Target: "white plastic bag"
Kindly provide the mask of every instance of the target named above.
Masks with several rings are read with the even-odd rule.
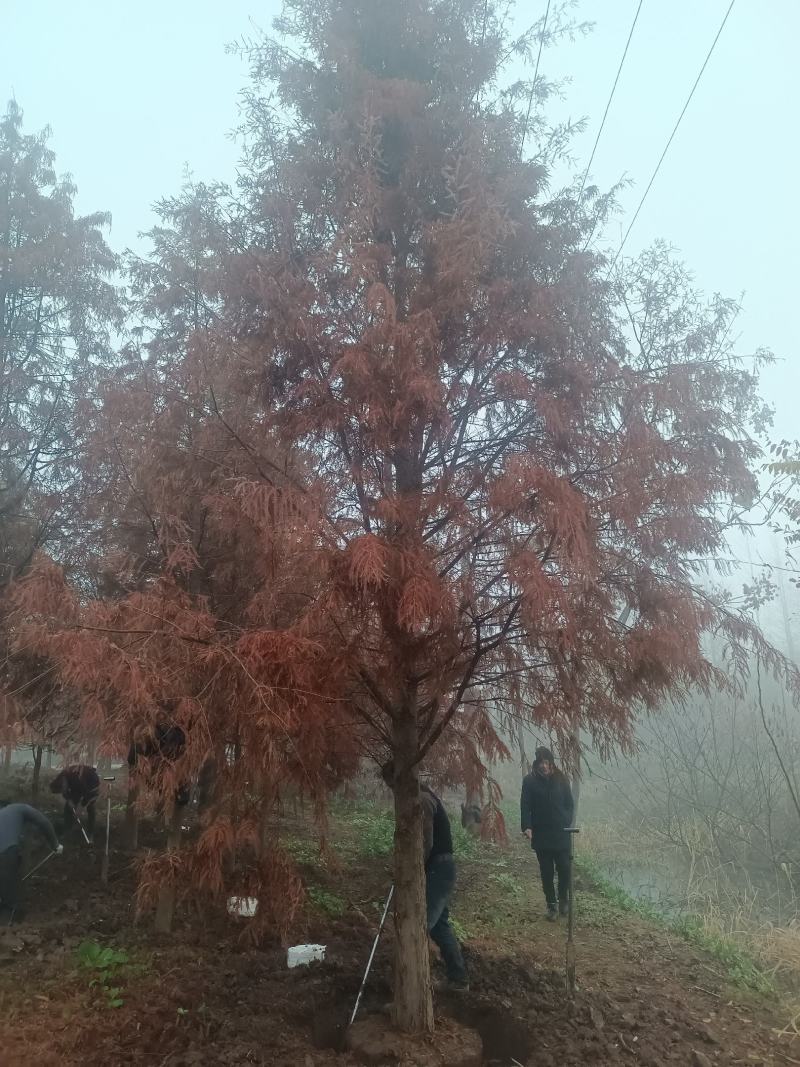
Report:
[[[326,946],[313,944],[303,944],[295,946],[289,948],[287,954],[287,963],[289,968],[306,965],[314,961],[322,961],[325,957]]]

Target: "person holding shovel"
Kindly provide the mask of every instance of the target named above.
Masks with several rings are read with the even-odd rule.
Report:
[[[85,809],[86,823],[84,834],[90,843],[93,837],[96,818],[96,804],[100,789],[100,779],[95,768],[87,765],[73,765],[62,770],[51,783],[50,790],[54,793],[61,793],[65,801],[64,812],[64,820],[65,830],[76,823],[82,826],[76,809],[81,806]]]
[[[570,877],[570,835],[567,828],[572,826],[574,815],[574,802],[568,778],[556,767],[552,752],[543,746],[536,750],[532,771],[523,779],[521,795],[521,828],[536,853],[547,907],[546,918],[552,922],[568,913]],[[554,876],[558,875],[558,896],[556,892]]]
[[[25,829],[29,826],[34,826],[47,840],[53,852],[60,855],[63,851],[63,846],[59,843],[51,822],[38,810],[24,803],[13,803],[0,807],[0,923],[10,925],[16,913],[19,894],[22,857],[21,844]],[[6,922],[5,914],[9,916]]]

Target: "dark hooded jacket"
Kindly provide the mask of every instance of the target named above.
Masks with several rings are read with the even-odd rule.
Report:
[[[52,782],[50,788],[52,793],[61,793],[65,800],[74,806],[81,805],[85,806],[99,798],[100,780],[95,768],[87,765],[73,765],[62,770]]]
[[[521,831],[532,830],[532,848],[536,850],[567,851],[570,846],[570,835],[564,831],[572,825],[574,814],[574,803],[568,778],[557,768],[547,777],[537,772],[538,762],[523,780],[521,796]]]

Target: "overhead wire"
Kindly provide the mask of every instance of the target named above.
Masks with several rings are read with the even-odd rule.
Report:
[[[589,160],[585,169],[576,201],[576,210],[579,205],[585,186],[611,106],[634,32],[637,24],[644,0],[639,0],[638,4],[612,87],[591,153]]]
[[[694,83],[656,166],[611,264],[609,270],[609,275],[614,268],[624,248],[631,231],[637,220],[643,206],[652,187],[697,88],[700,82],[734,6],[736,0],[731,0],[729,5]]]
[[[522,155],[527,134],[538,75],[551,4],[552,0],[547,0],[547,3],[542,28],[539,38],[539,47],[535,66],[533,79],[529,96],[525,121],[520,148],[520,155]]]

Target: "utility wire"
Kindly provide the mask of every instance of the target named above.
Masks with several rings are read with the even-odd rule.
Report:
[[[576,202],[576,210],[579,205],[585,186],[607,118],[616,90],[617,86],[644,0],[639,0],[638,5],[618,68],[597,135],[581,183]]]
[[[551,4],[551,0],[547,0],[547,4],[542,27],[539,39],[539,46],[532,84],[529,97],[526,116],[520,148],[520,156],[522,156],[530,118],[540,63]]]
[[[623,250],[629,235],[636,221],[655,180],[701,79],[734,6],[736,0],[731,1],[695,81],[658,162],[632,219],[626,231],[609,269],[609,273],[613,270]]]

